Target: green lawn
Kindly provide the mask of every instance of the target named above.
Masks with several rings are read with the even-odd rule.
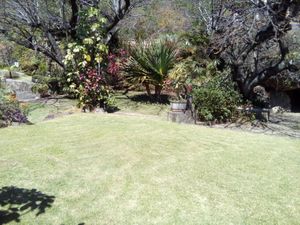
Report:
[[[126,95],[123,95],[122,92],[116,92],[114,96],[115,98],[115,104],[118,108],[118,112],[124,113],[148,115],[159,116],[163,118],[167,118],[167,113],[170,109],[170,105],[166,103],[162,104],[145,101],[148,100],[144,92],[131,92]],[[30,122],[34,123],[38,123],[53,117],[59,117],[66,114],[75,113],[80,111],[80,109],[76,107],[77,103],[77,100],[64,98],[58,99],[44,99],[34,102],[27,103],[28,118]]]
[[[53,118],[72,113],[80,111],[81,110],[77,108],[77,101],[73,99],[61,98],[63,99],[52,99],[46,100],[48,99],[41,100],[39,101],[26,103],[27,110],[28,115],[27,116],[29,121],[33,123],[38,123],[48,119],[46,118],[48,117]]]
[[[119,92],[115,93],[115,103],[119,109],[119,110],[123,112],[136,113],[147,115],[154,115],[164,117],[166,117],[168,112],[170,108],[170,105],[166,103],[166,99],[165,98],[165,102],[160,104],[156,102],[151,102],[144,92],[136,92],[130,91],[127,95],[123,95],[123,94]]]
[[[14,219],[19,218],[19,224],[29,225],[36,224],[40,225],[117,224],[270,224],[300,224],[300,140],[187,125],[173,124],[154,117],[146,116],[137,117],[120,115],[84,114],[75,114],[70,116],[66,116],[29,126],[13,127],[0,130],[0,196],[0,224],[14,224]]]

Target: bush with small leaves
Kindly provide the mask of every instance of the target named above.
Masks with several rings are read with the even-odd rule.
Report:
[[[234,83],[228,78],[221,76],[216,76],[201,86],[194,89],[193,92],[193,102],[197,111],[198,116],[200,120],[211,122],[225,122],[233,120],[238,114],[237,106],[241,103],[241,99],[239,93],[235,90]]]

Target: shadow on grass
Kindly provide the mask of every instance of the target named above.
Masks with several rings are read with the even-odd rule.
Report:
[[[129,96],[130,100],[137,102],[148,103],[165,104],[170,104],[169,98],[171,97],[168,95],[161,95],[159,100],[157,97],[153,95],[151,97],[146,94],[138,94],[140,95]]]
[[[121,109],[116,106],[109,106],[111,107],[107,107],[106,110],[107,113],[114,113],[120,111],[120,110]]]
[[[87,225],[84,223],[78,223],[80,224],[76,224],[79,225]],[[67,225],[65,224],[60,224],[63,225]]]
[[[12,186],[7,187],[2,187],[0,190],[0,225],[9,223],[13,221],[20,222],[22,216],[26,214],[31,212],[35,212],[36,216],[45,213],[46,209],[51,207],[54,201],[55,197],[45,194],[34,189],[25,189]]]

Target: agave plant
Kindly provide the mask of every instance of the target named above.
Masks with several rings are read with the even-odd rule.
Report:
[[[153,43],[147,46],[143,45],[140,45],[131,49],[130,52],[130,58],[124,66],[123,71],[124,69],[126,79],[131,85],[141,84],[145,86],[148,95],[151,96],[150,85],[153,85],[155,88],[155,95],[159,98],[165,81],[168,77],[169,73],[175,64],[176,57],[174,44],[166,41],[163,42]]]

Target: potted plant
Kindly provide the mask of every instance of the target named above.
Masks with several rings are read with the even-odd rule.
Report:
[[[173,100],[175,101],[171,101],[171,111],[185,111],[187,108],[187,101],[185,100]]]
[[[190,101],[190,99],[189,94],[190,94],[192,90],[192,86],[191,82],[192,82],[193,75],[191,71],[193,65],[190,65],[195,62],[189,60],[185,60],[177,64],[170,74],[170,82],[176,94],[176,100],[171,101],[171,110],[174,111],[184,111],[188,109],[188,101]]]

